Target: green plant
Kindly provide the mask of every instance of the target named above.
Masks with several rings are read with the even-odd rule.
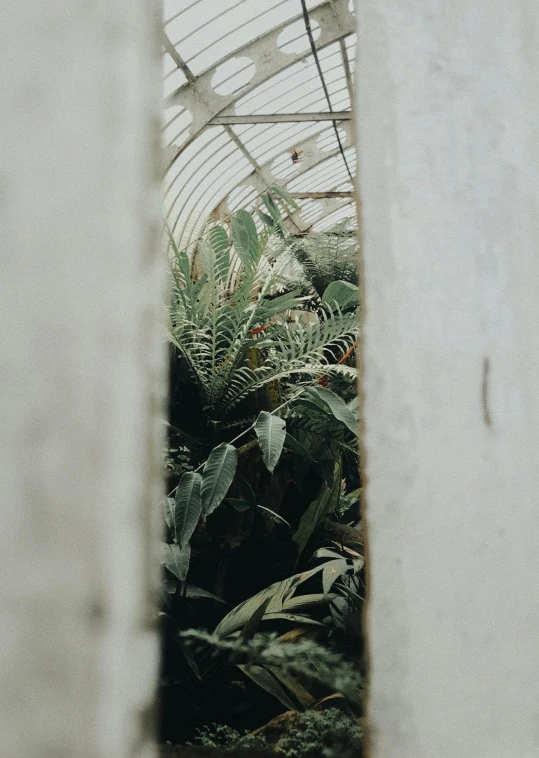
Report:
[[[251,734],[247,730],[243,734],[236,730],[226,725],[213,723],[198,729],[194,744],[206,747],[215,748],[220,750],[227,751],[237,748],[256,750],[261,750],[267,747],[267,742],[263,737]]]
[[[278,753],[290,758],[362,758],[362,730],[356,717],[333,708],[320,712],[308,711],[300,715],[291,728],[283,734],[277,742],[270,744],[262,734],[243,733],[226,726],[213,724],[198,731],[196,743],[205,746],[228,750],[237,748],[262,749],[270,746]]]
[[[279,239],[275,244],[276,255],[283,255],[297,263],[296,272],[296,278],[290,277],[298,287],[307,282],[321,299],[329,286],[336,282],[344,282],[356,287],[358,283],[358,268],[359,252],[356,232],[350,227],[350,222],[344,221],[325,232],[313,233],[306,237],[287,237]]]
[[[226,655],[229,663],[238,664],[245,674],[289,708],[295,708],[291,695],[305,707],[309,707],[314,698],[295,677],[299,675],[308,682],[316,681],[342,693],[357,705],[359,693],[357,672],[350,668],[350,661],[343,665],[342,657],[303,635],[306,631],[325,635],[328,630],[323,621],[324,613],[313,616],[311,612],[330,607],[341,598],[348,604],[355,599],[350,584],[363,568],[363,558],[352,550],[345,553],[325,548],[317,551],[314,558],[323,562],[314,568],[272,585],[230,611],[220,622],[212,635],[191,629],[180,636],[185,642],[204,643],[214,650]],[[294,633],[279,637],[255,634],[261,624],[284,621],[291,625]],[[316,585],[322,591],[314,592]]]
[[[356,312],[343,313],[337,308],[322,308],[315,323],[302,323],[302,319],[289,321],[287,316],[293,311],[301,311],[306,299],[298,296],[297,290],[276,296],[276,288],[286,280],[286,261],[283,257],[270,261],[264,254],[269,237],[279,228],[272,220],[272,226],[259,233],[251,214],[239,210],[232,218],[230,236],[224,227],[214,226],[200,245],[200,253],[204,274],[195,281],[187,254],[177,249],[171,239],[175,255],[173,302],[170,311],[169,339],[187,363],[201,395],[204,409],[213,423],[225,420],[241,401],[267,384],[296,375],[316,377],[336,370],[337,366],[327,361],[327,352],[343,355],[355,342],[357,330]],[[231,250],[239,260],[238,273],[231,266]],[[256,351],[259,361],[253,361],[252,351]]]
[[[359,673],[346,658],[312,639],[300,638],[293,643],[283,642],[275,635],[257,634],[249,640],[242,637],[226,637],[194,629],[182,633],[181,638],[198,650],[209,649],[216,656],[223,655],[230,665],[237,665],[239,661],[248,666],[268,667],[272,671],[277,671],[285,675],[302,677],[309,682],[316,682],[323,685],[331,691],[341,693],[355,706],[360,708],[362,700]]]
[[[350,491],[358,489],[354,349],[357,337],[357,303],[353,286],[342,286],[346,279],[329,289],[325,304],[305,277],[295,285],[290,254],[282,253],[288,241],[283,218],[291,201],[274,187],[262,198],[266,211],[255,216],[240,210],[226,224],[209,229],[191,261],[172,243],[173,296],[170,311],[171,386],[168,467],[171,493],[163,504],[167,530],[160,557],[165,568],[160,619],[164,649],[162,670],[163,736],[178,743],[192,738],[194,729],[204,723],[208,709],[220,713],[225,723],[248,726],[261,722],[257,702],[274,715],[278,708],[308,710],[317,698],[342,686],[355,708],[360,706],[358,663],[346,640],[348,612],[356,607],[356,581],[362,569],[362,557],[343,553],[337,545],[335,556],[317,554],[314,569],[305,556],[321,544],[330,544],[324,537],[327,523],[337,524],[340,512],[349,518],[355,507]],[[217,629],[218,647],[188,635],[208,635],[207,629]],[[225,646],[246,644],[230,657]],[[347,686],[344,669],[352,676]]]

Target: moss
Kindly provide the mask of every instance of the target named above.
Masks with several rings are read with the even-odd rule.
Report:
[[[270,745],[264,736],[250,733],[243,734],[227,726],[214,724],[199,731],[197,739],[198,744],[208,747],[215,747],[224,750],[232,750],[236,748],[261,749],[269,747],[288,758],[362,758],[362,730],[356,717],[336,709],[329,709],[323,712],[309,711],[298,715],[289,731],[280,737],[277,742]]]

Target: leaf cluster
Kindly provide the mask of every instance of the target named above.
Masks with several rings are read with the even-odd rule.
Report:
[[[334,708],[322,712],[308,711],[300,715],[292,728],[271,746],[276,752],[289,758],[362,758],[362,729],[356,717]],[[261,734],[247,732],[243,734],[227,726],[213,724],[198,731],[196,743],[208,747],[218,748],[225,751],[240,748],[255,750],[269,747],[267,739]]]

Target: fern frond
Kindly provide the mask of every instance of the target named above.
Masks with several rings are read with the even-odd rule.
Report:
[[[299,323],[293,326],[285,324],[279,325],[271,332],[271,347],[262,366],[253,369],[242,367],[231,374],[229,387],[220,409],[225,415],[241,400],[267,383],[297,374],[321,375],[333,371],[334,365],[325,363],[325,352],[329,349],[340,351],[342,355],[349,349],[356,339],[357,321],[355,314],[337,314],[333,316],[325,316],[314,324],[305,326]]]

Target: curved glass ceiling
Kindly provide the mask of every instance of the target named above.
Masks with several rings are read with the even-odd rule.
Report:
[[[355,52],[354,0],[306,0],[310,25],[318,59],[317,64],[306,28],[300,0],[166,0],[164,41],[165,113],[164,139],[168,166],[165,185],[165,209],[168,222],[180,247],[191,250],[209,220],[219,220],[238,208],[255,205],[259,194],[274,184],[281,186],[294,196],[301,209],[286,220],[291,232],[300,233],[327,228],[344,218],[355,216],[352,177],[355,173],[355,154],[350,116]],[[330,111],[339,131],[338,140]]]

